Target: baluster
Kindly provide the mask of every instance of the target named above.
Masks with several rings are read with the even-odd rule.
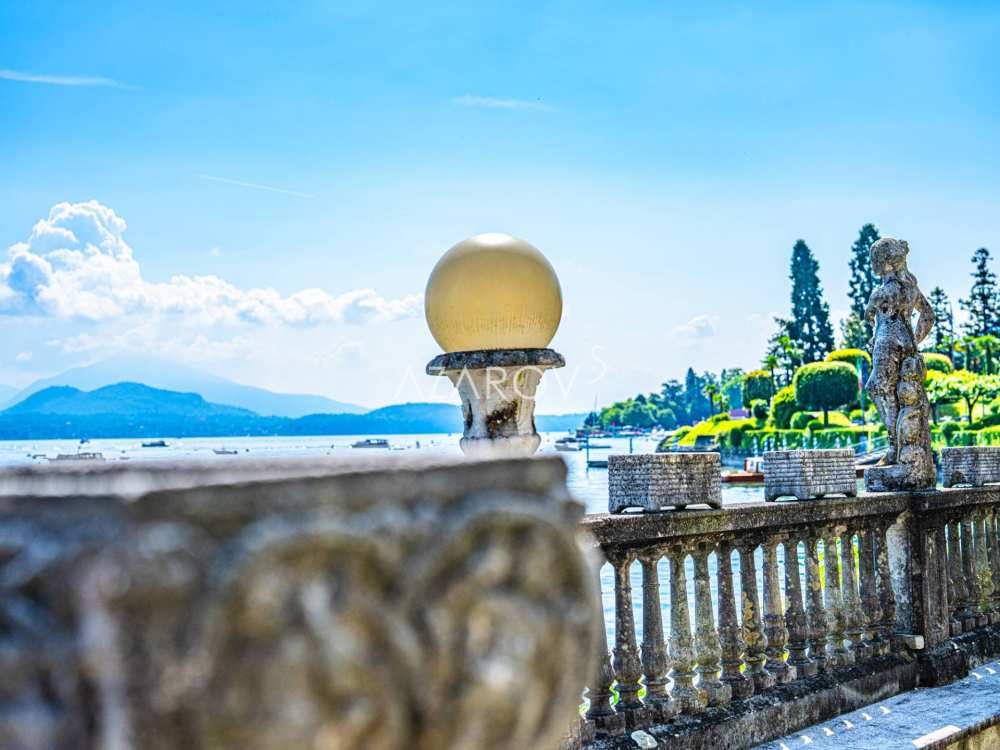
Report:
[[[653,549],[642,552],[639,557],[642,568],[643,590],[643,640],[641,650],[641,661],[645,677],[646,693],[645,702],[657,719],[664,721],[674,717],[678,711],[667,691],[668,679],[668,659],[662,621],[662,608],[657,564],[662,554],[660,550]]]
[[[959,521],[947,522],[949,576],[948,583],[952,617],[954,621],[951,628],[953,636],[967,629],[966,623],[970,621],[972,615],[968,605],[968,593],[962,566],[962,556],[960,539],[961,527]],[[958,632],[954,626],[954,622],[958,622]]]
[[[669,647],[672,668],[671,674],[674,684],[671,694],[674,701],[682,712],[692,714],[702,712],[707,705],[707,698],[703,692],[694,685],[695,673],[695,657],[690,622],[685,565],[687,550],[683,545],[675,545],[667,551],[670,565],[671,627],[671,635]]]
[[[875,532],[869,528],[860,532],[859,541],[860,580],[866,643],[870,648],[869,657],[881,655],[886,651],[879,628],[881,613],[876,583]]]
[[[793,535],[784,541],[785,577],[785,594],[787,605],[785,616],[788,636],[789,664],[795,668],[797,678],[813,677],[817,672],[816,664],[808,657],[809,638],[808,619],[803,605],[800,564],[798,551],[799,539],[797,535]]]
[[[991,624],[1000,624],[1000,538],[997,531],[997,507],[991,507],[988,512],[987,518],[986,531],[994,585]]]
[[[976,511],[974,520],[976,541],[975,547],[976,551],[977,576],[980,592],[980,599],[979,608],[985,619],[985,624],[989,624],[991,620],[992,601],[994,590],[994,581],[989,560],[989,547],[987,531],[987,511],[981,508]]]
[[[722,658],[722,673],[721,681],[730,687],[733,699],[744,699],[753,695],[754,689],[753,682],[742,671],[744,663],[742,656],[746,648],[737,618],[732,573],[732,547],[730,541],[721,541],[717,553],[719,609],[719,629]]]
[[[609,552],[607,556],[614,569],[615,575],[615,635],[614,664],[619,700],[615,710],[619,712],[630,712],[641,708],[642,704],[638,697],[640,689],[641,663],[636,638],[630,575],[630,566],[636,558],[635,550],[615,550]]]
[[[862,638],[864,618],[861,611],[857,572],[854,554],[854,528],[848,528],[841,538],[841,557],[842,585],[845,619],[845,633],[850,642],[850,651],[852,655],[853,661],[865,661],[871,654],[870,646],[863,643]]]
[[[808,609],[810,658],[815,665],[817,673],[824,673],[827,669],[827,656],[826,652],[827,634],[826,612],[823,601],[823,591],[818,558],[818,538],[811,534],[805,539],[806,553],[807,605]]]
[[[700,542],[693,549],[695,580],[695,617],[696,625],[695,646],[698,665],[696,670],[699,675],[698,687],[705,693],[709,706],[726,705],[732,698],[731,688],[720,680],[721,668],[721,647],[714,619],[711,585],[708,566],[708,556],[713,549],[708,543]]]
[[[765,652],[767,658],[765,667],[774,677],[777,684],[785,683],[795,679],[795,670],[786,663],[784,653],[788,639],[782,603],[777,557],[778,536],[773,536],[763,542],[764,627],[767,643]]]
[[[949,585],[936,585],[935,589],[938,596],[938,602],[930,602],[933,636],[926,641],[935,644],[943,643],[953,631],[956,635],[961,632],[961,625],[952,617],[953,607],[949,599]],[[932,538],[932,544],[927,547],[934,552],[933,557],[927,560],[929,575],[933,575],[939,584],[950,580],[947,556],[947,543],[946,522],[942,519],[933,522],[929,532]]]
[[[962,568],[966,584],[968,607],[970,611],[969,625],[968,629],[978,628],[985,624],[985,618],[980,609],[980,589],[976,571],[976,557],[972,513],[968,512],[963,515],[961,523]]]
[[[853,663],[852,653],[844,645],[846,622],[840,584],[840,555],[838,551],[837,539],[838,529],[827,529],[824,541],[824,564],[826,581],[825,604],[828,620],[828,658],[831,666],[844,666]]]
[[[741,598],[741,619],[743,639],[746,644],[746,661],[757,693],[766,690],[774,685],[774,676],[764,669],[766,644],[760,615],[760,600],[758,592],[755,556],[756,543],[748,542],[739,547],[740,554]]]
[[[887,533],[891,523],[885,522],[878,526],[876,558],[878,574],[877,582],[881,615],[880,632],[885,655],[896,648],[893,637],[895,631],[896,617],[896,601],[889,562]]]
[[[612,706],[611,701],[613,694],[612,687],[614,676],[606,636],[602,626],[602,632],[597,644],[598,671],[595,677],[595,682],[588,688],[588,695],[590,704],[586,713],[586,719],[594,724],[595,730],[598,736],[612,736],[624,734],[624,717],[616,713]],[[600,574],[598,570],[598,592],[601,587]]]

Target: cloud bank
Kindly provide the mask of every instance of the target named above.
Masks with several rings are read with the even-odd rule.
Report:
[[[115,80],[104,77],[69,75],[55,75],[41,74],[5,69],[0,69],[0,79],[22,82],[62,86],[81,87],[96,87],[135,88]]]
[[[219,324],[282,325],[305,327],[328,323],[360,324],[396,320],[415,316],[422,308],[422,296],[414,295],[388,300],[372,289],[357,289],[334,295],[316,287],[285,296],[270,288],[240,288],[217,276],[175,275],[168,282],[155,283],[145,280],[131,249],[124,238],[127,223],[110,208],[95,201],[80,203],[60,203],[52,207],[47,218],[37,222],[27,240],[9,247],[7,263],[0,264],[0,315],[93,321],[108,321],[132,316],[153,317],[182,317],[185,321],[212,325]]]
[[[548,112],[555,109],[551,106],[538,101],[533,101],[510,98],[504,98],[484,96],[465,95],[452,99],[453,103],[462,106],[478,108],[516,110],[528,110]]]

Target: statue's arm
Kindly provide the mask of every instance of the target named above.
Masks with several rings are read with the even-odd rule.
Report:
[[[919,345],[930,333],[936,322],[936,318],[933,309],[923,294],[918,288],[917,293],[916,310],[919,316],[916,327],[915,334],[916,345]]]

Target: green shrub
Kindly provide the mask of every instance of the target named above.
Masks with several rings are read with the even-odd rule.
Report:
[[[746,374],[743,378],[742,389],[742,397],[744,405],[752,404],[753,401],[762,400],[769,403],[774,392],[774,385],[770,372],[763,370],[757,370]]]
[[[951,359],[947,355],[931,352],[926,352],[922,354],[927,370],[931,370],[946,373],[950,373],[954,371],[954,366]]]
[[[796,401],[794,386],[787,386],[776,393],[771,405],[771,419],[777,429],[788,429],[793,415],[799,410]]]
[[[829,411],[850,403],[857,399],[859,394],[858,375],[854,367],[844,362],[821,362],[805,365],[796,372],[793,383],[796,401],[803,408],[824,411],[824,424],[829,425]]]
[[[751,402],[751,414],[754,419],[763,422],[768,418],[769,413],[768,402],[761,399],[757,399]]]
[[[815,432],[824,430],[826,426],[822,420],[811,418],[807,424],[805,429],[810,432]]]
[[[961,430],[961,425],[957,422],[947,422],[941,425],[940,431],[946,438],[950,439],[952,435]]]
[[[849,418],[852,423],[864,421],[864,413],[859,409],[854,409],[849,413]]]
[[[730,421],[730,415],[724,412],[723,413],[717,414],[711,417],[709,421],[713,424],[718,424],[725,421]]]
[[[858,360],[860,359],[864,360],[866,364],[866,372],[871,372],[872,362],[871,356],[864,350],[851,348],[847,349],[836,350],[827,355],[825,359],[826,362],[844,362],[856,367]]]
[[[815,419],[814,415],[811,412],[801,411],[794,414],[790,421],[790,428],[798,430],[804,430],[808,428],[809,423]]]

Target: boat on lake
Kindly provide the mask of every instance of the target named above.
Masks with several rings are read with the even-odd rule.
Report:
[[[390,448],[389,442],[385,439],[377,438],[370,438],[366,439],[360,440],[352,444],[351,448],[373,448],[386,449]]]
[[[555,446],[556,450],[565,452],[578,451],[581,449],[581,442],[575,437],[563,437],[555,440]]]
[[[106,460],[101,452],[78,452],[67,454],[59,454],[54,458],[49,459],[50,462],[102,462]]]
[[[235,455],[239,452],[235,449],[228,449],[223,447],[221,448],[214,448],[213,453],[217,455]]]
[[[148,441],[141,443],[141,447],[146,448],[155,448],[168,447],[168,444],[165,440],[159,439],[156,440]]]

